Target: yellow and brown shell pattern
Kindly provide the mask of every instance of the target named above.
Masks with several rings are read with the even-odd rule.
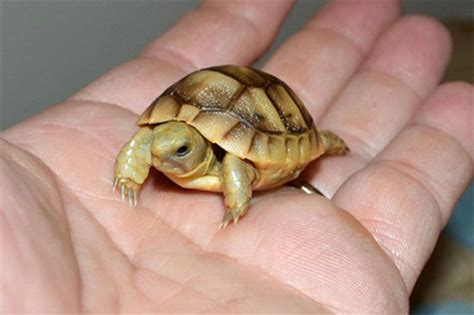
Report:
[[[249,67],[233,66],[218,66],[200,70],[190,74],[170,87],[150,105],[137,121],[137,125],[157,124],[172,120],[183,121],[194,127],[208,140],[217,144],[226,151],[252,162],[258,170],[265,170],[271,173],[270,177],[263,177],[259,188],[266,188],[288,180],[288,177],[296,177],[305,166],[324,152],[323,145],[310,115],[299,97],[284,82],[269,74]]]

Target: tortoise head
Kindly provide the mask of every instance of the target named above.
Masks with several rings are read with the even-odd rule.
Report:
[[[182,177],[188,176],[202,166],[208,159],[210,144],[194,127],[182,122],[171,121],[166,123],[161,124],[154,128],[153,133],[153,140],[151,148],[153,166],[158,170],[166,174]]]

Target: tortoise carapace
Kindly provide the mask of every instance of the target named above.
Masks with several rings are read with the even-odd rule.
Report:
[[[226,212],[221,226],[225,227],[230,221],[237,222],[248,210],[253,190],[269,189],[295,180],[309,163],[324,154],[342,154],[348,150],[343,140],[330,131],[319,131],[301,100],[285,83],[270,74],[249,67],[226,65],[207,68],[191,73],[164,91],[145,111],[138,119],[137,124],[140,128],[119,153],[115,165],[114,187],[119,187],[123,201],[127,197],[131,205],[136,205],[138,192],[148,175],[151,167],[156,168],[181,187],[209,191],[222,192],[225,199]]]

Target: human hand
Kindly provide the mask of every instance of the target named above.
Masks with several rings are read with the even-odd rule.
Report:
[[[180,189],[155,171],[143,187],[137,209],[121,203],[119,195],[111,192],[115,154],[136,129],[132,122],[165,87],[193,70],[216,64],[250,64],[269,46],[292,1],[236,3],[229,1],[208,1],[145,49],[139,57],[113,70],[61,104],[2,133],[0,160],[2,277],[2,311],[69,312],[253,312],[280,313],[327,312],[407,312],[409,294],[455,204],[472,177],[472,85],[461,83],[438,84],[450,56],[450,39],[444,27],[427,17],[401,17],[398,1],[331,2],[281,47],[263,68],[288,83],[303,99],[319,127],[333,130],[347,141],[352,153],[339,157],[330,157],[314,162],[304,176],[332,200],[287,188],[257,194],[247,215],[236,227],[218,230],[224,209],[221,195]]]

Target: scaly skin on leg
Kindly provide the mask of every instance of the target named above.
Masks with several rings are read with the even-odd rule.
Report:
[[[323,131],[319,131],[319,134],[324,146],[325,155],[326,154],[342,154],[350,151],[349,149],[343,140],[338,136],[332,132],[328,130],[321,130]]]
[[[256,176],[256,172],[252,165],[245,162],[239,158],[229,153],[227,153],[224,157],[222,164],[222,179],[224,198],[225,196],[226,213],[224,216],[221,228],[225,228],[231,220],[236,224],[240,218],[248,211],[249,205],[252,195],[252,182]]]
[[[143,127],[133,135],[129,142],[126,143],[119,153],[116,160],[115,167],[114,190],[119,187],[121,195],[122,201],[124,201],[126,196],[128,196],[130,206],[136,206],[138,199],[138,193],[147,176],[148,176],[152,161],[151,150],[151,145],[153,138],[152,128],[147,127]]]

